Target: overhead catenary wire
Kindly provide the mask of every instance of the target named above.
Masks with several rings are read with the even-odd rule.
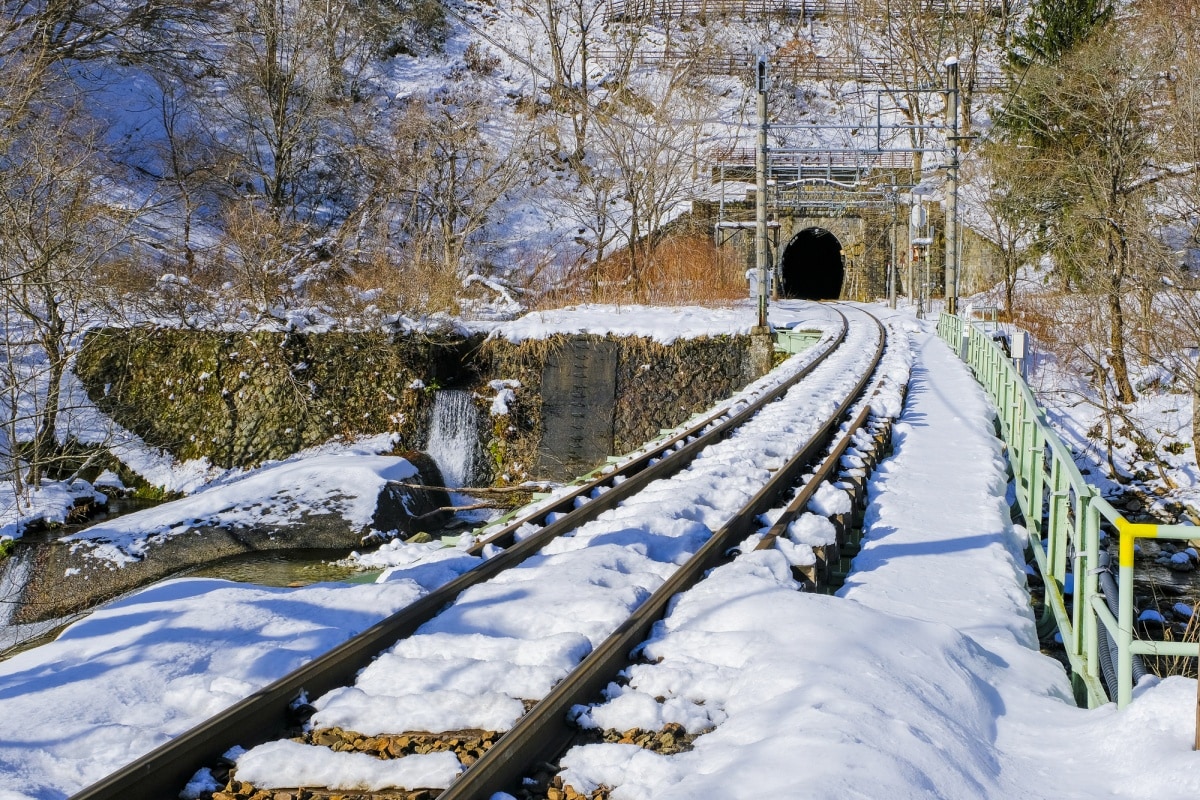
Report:
[[[552,86],[576,94],[575,100],[584,108],[610,122],[640,134],[645,134],[648,128],[654,127],[653,123],[640,124],[621,116],[612,114],[600,104],[583,95],[576,87],[568,85],[556,78],[527,55],[518,52],[507,43],[493,35],[470,18],[458,8],[447,5],[444,10],[465,28],[527,68],[531,74]],[[732,127],[739,131],[728,148],[735,148],[737,142],[750,124],[744,117],[750,98],[755,94],[753,84],[743,91],[742,101],[739,105],[739,120],[708,119],[705,123]],[[689,158],[695,158],[695,150],[677,146],[667,140],[658,142],[664,149]],[[792,124],[781,127],[813,130],[821,126]],[[901,134],[901,127],[889,134],[893,138]],[[754,63],[750,59],[747,71],[748,76]],[[687,56],[677,59],[684,63],[690,60]],[[945,90],[938,88],[925,91],[938,92]],[[780,127],[780,123],[772,123],[772,128]],[[844,126],[849,130],[855,126]]]

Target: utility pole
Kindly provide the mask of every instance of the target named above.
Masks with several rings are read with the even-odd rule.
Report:
[[[889,307],[895,310],[897,306],[897,248],[898,198],[898,187],[891,186],[888,195],[892,208],[892,221],[890,235],[890,259],[888,269],[888,289]]]
[[[946,60],[948,86],[946,107],[947,123],[949,130],[950,158],[947,175],[946,202],[946,224],[945,287],[946,311],[951,314],[957,314],[958,276],[959,269],[958,256],[958,219],[957,196],[959,164],[959,139],[958,116],[959,85],[958,64],[957,58],[951,57]]]
[[[767,273],[768,250],[766,217],[767,211],[767,85],[768,80],[766,56],[760,54],[757,59],[757,108],[759,125],[756,152],[756,264],[758,310],[757,327],[765,331],[767,327]]]

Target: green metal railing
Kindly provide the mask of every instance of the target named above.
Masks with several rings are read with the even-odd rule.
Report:
[[[1026,522],[1030,544],[1045,584],[1047,607],[1053,614],[1074,673],[1091,708],[1109,701],[1101,680],[1102,630],[1115,642],[1115,685],[1110,687],[1119,708],[1129,704],[1132,695],[1135,656],[1198,657],[1198,643],[1137,638],[1134,628],[1134,586],[1135,548],[1138,538],[1188,540],[1200,537],[1197,527],[1131,522],[1108,503],[1085,480],[1014,365],[983,324],[942,313],[938,326],[939,335],[966,361],[996,405],[1014,476],[1015,492]],[[1118,536],[1118,566],[1115,603],[1102,589],[1101,531]]]

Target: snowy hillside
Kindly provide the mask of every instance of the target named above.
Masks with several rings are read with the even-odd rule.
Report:
[[[260,312],[305,301],[427,313],[476,292],[488,300],[512,300],[496,282],[461,282],[470,273],[543,290],[617,250],[637,249],[647,235],[723,189],[708,177],[720,153],[754,146],[754,54],[772,59],[772,146],[874,147],[880,124],[928,125],[942,112],[943,62],[949,55],[994,72],[997,40],[1005,24],[970,2],[958,16],[863,1],[849,14],[843,4],[785,4],[765,15],[728,2],[672,15],[619,16],[607,1],[446,5],[429,2],[316,4],[296,1],[159,8],[92,6],[62,21],[52,6],[26,8],[2,55],[7,63],[30,69],[8,89],[54,88],[55,134],[91,174],[95,214],[121,213],[115,248],[136,256],[119,267],[125,287],[145,290],[158,281],[164,305],[189,307],[224,287]],[[30,64],[19,49],[47,20],[63,25],[65,41],[46,53],[50,65]],[[729,197],[744,195],[745,186],[724,187]],[[348,291],[330,292],[330,279]]]

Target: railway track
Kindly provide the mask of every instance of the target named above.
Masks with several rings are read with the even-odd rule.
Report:
[[[251,747],[236,771],[272,788],[316,786],[332,751],[360,748],[406,756],[389,777],[374,768],[354,786],[387,797],[435,796],[437,791],[413,794],[392,787],[447,786],[441,798],[487,797],[512,786],[570,741],[567,710],[595,695],[627,661],[629,653],[663,614],[671,597],[690,586],[759,526],[757,516],[774,506],[825,448],[852,404],[861,397],[884,347],[883,328],[863,311],[852,309],[839,334],[826,337],[781,380],[762,382],[758,390],[491,533],[472,548],[481,564],[339,647],[74,796],[73,800],[173,797],[200,769],[218,764],[231,747]],[[307,726],[307,744],[277,739]],[[497,607],[506,610],[495,619],[486,615]],[[273,759],[285,774],[271,775]],[[345,795],[351,786],[325,790]],[[460,733],[431,735],[433,729]],[[429,716],[439,700],[445,707]]]

